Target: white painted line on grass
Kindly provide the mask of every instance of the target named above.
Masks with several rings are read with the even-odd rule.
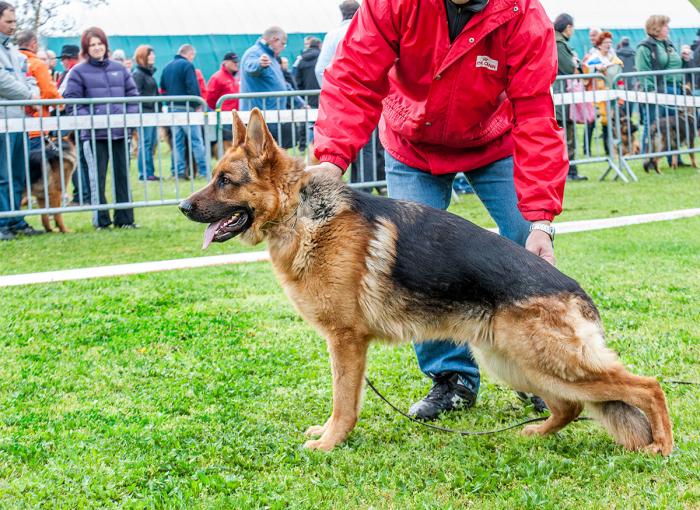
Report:
[[[254,252],[205,257],[199,257],[117,265],[14,275],[0,276],[0,287],[65,281],[104,277],[111,277],[180,269],[187,269],[229,264],[235,264],[264,261],[269,260],[269,255],[267,251]],[[606,219],[586,220],[556,223],[557,234],[589,231],[620,227],[653,222],[664,221],[700,216],[700,208],[619,217]]]
[[[181,269],[187,269],[228,264],[236,264],[270,260],[267,251],[217,256],[189,258],[127,264],[85,268],[4,276],[0,277],[0,287],[76,280],[103,277],[111,277]]]

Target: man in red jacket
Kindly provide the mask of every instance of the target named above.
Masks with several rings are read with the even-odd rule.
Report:
[[[212,75],[207,85],[207,103],[210,109],[215,111],[217,102],[223,95],[239,93],[240,88],[239,81],[237,77],[239,60],[236,53],[231,52],[224,54],[221,67],[217,72]],[[239,99],[230,99],[223,102],[221,109],[223,111],[239,110]]]
[[[315,132],[315,153],[321,164],[308,170],[331,172],[340,177],[379,122],[381,141],[386,150],[386,172],[389,197],[416,201],[445,210],[449,205],[454,174],[464,170],[474,190],[498,226],[500,233],[554,264],[552,219],[561,212],[564,186],[568,167],[566,146],[561,129],[556,125],[551,89],[558,68],[553,27],[538,0],[365,0],[325,74]],[[414,345],[421,370],[435,382],[428,395],[411,407],[410,414],[423,419],[435,419],[441,412],[474,404],[479,387],[479,371],[468,349],[442,340]]]

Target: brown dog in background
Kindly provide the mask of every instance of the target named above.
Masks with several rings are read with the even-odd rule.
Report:
[[[54,208],[62,207],[63,197],[67,190],[73,173],[77,166],[77,157],[76,148],[71,135],[62,138],[52,137],[45,137],[43,156],[41,149],[29,151],[30,194],[37,200],[38,207],[43,208],[47,207]],[[69,229],[65,226],[62,213],[55,213],[54,218],[55,223],[61,233],[68,233]],[[42,224],[47,233],[53,231],[48,214],[41,214]],[[31,199],[24,194],[23,205]],[[61,148],[57,147],[60,142]]]
[[[692,150],[695,146],[695,140],[698,135],[694,108],[678,108],[678,114],[661,117],[650,125],[650,135],[652,152],[675,151],[684,145]],[[653,169],[656,173],[661,174],[660,165],[660,157],[644,160],[643,168],[647,173]],[[677,169],[679,165],[679,155],[674,153],[671,157],[671,169]],[[694,152],[690,152],[689,156],[692,168],[698,168]]]
[[[552,413],[544,423],[525,427],[524,435],[545,435],[557,432],[579,416],[584,408],[625,448],[669,455],[674,444],[664,393],[655,378],[631,375],[605,343],[599,313],[590,297],[575,282],[547,262],[514,243],[447,212],[410,202],[393,200],[356,191],[339,180],[325,174],[305,172],[303,160],[293,158],[276,145],[259,110],[254,109],[247,129],[235,113],[233,147],[219,162],[210,183],[180,204],[181,211],[194,221],[208,223],[203,246],[237,237],[252,245],[267,241],[275,274],[302,316],[326,338],[333,374],[333,410],[325,424],[308,428],[307,435],[321,437],[305,442],[306,448],[330,450],[346,439],[358,420],[369,342],[376,339],[393,343],[441,338],[469,344],[481,366],[517,390],[542,395]]]

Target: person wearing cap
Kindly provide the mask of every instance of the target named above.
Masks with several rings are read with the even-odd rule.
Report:
[[[69,72],[79,61],[80,48],[76,45],[64,45],[61,50],[60,57],[59,57],[63,66],[64,70],[59,76],[57,83],[60,92],[63,92],[60,88]]]
[[[206,100],[208,105],[211,110],[216,110],[216,102],[223,96],[229,94],[238,94],[240,89],[240,84],[237,77],[239,60],[237,54],[233,52],[229,52],[224,55],[220,69],[211,76],[207,85],[207,95]],[[238,110],[239,106],[239,99],[227,99],[221,106],[222,111]]]

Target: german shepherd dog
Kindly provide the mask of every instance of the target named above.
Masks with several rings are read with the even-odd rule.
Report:
[[[77,166],[77,159],[76,148],[71,135],[62,138],[52,137],[45,137],[43,156],[41,149],[29,151],[30,196],[35,197],[40,208],[48,206],[52,208],[61,207],[63,195],[67,190],[73,173]],[[67,233],[71,231],[65,226],[62,213],[56,213],[53,218],[60,232]],[[42,224],[47,233],[53,231],[48,214],[41,214]],[[27,203],[31,198],[24,194],[23,203]],[[61,149],[59,150],[57,143],[61,143]],[[64,161],[61,167],[61,157]]]
[[[324,425],[310,427],[305,435],[321,437],[305,442],[306,448],[328,450],[345,440],[356,424],[360,410],[367,351],[371,339],[395,342],[441,338],[469,344],[481,365],[517,390],[542,395],[552,413],[544,423],[525,427],[524,435],[546,435],[558,431],[577,417],[585,407],[625,448],[669,455],[673,446],[672,431],[664,393],[656,379],[629,374],[614,352],[606,348],[599,313],[591,299],[576,282],[539,257],[512,242],[452,214],[410,202],[393,200],[355,191],[331,176],[305,171],[303,160],[290,157],[276,145],[259,110],[253,110],[247,129],[235,112],[233,146],[217,165],[210,183],[180,204],[181,211],[191,220],[209,224],[204,235],[204,246],[238,237],[251,246],[266,240],[276,276],[302,316],[325,337],[331,358],[333,381],[333,412]]]
[[[650,127],[650,136],[652,152],[660,152],[670,150],[678,150],[681,145],[686,145],[690,150],[694,149],[696,138],[698,134],[698,128],[694,108],[678,107],[678,115],[674,114],[662,117],[653,122]],[[653,169],[656,173],[661,174],[659,157],[645,160],[643,166],[644,170],[648,173]],[[676,154],[671,156],[671,169],[677,169],[679,165],[679,156]],[[689,156],[692,168],[698,168],[694,153],[690,151]]]

